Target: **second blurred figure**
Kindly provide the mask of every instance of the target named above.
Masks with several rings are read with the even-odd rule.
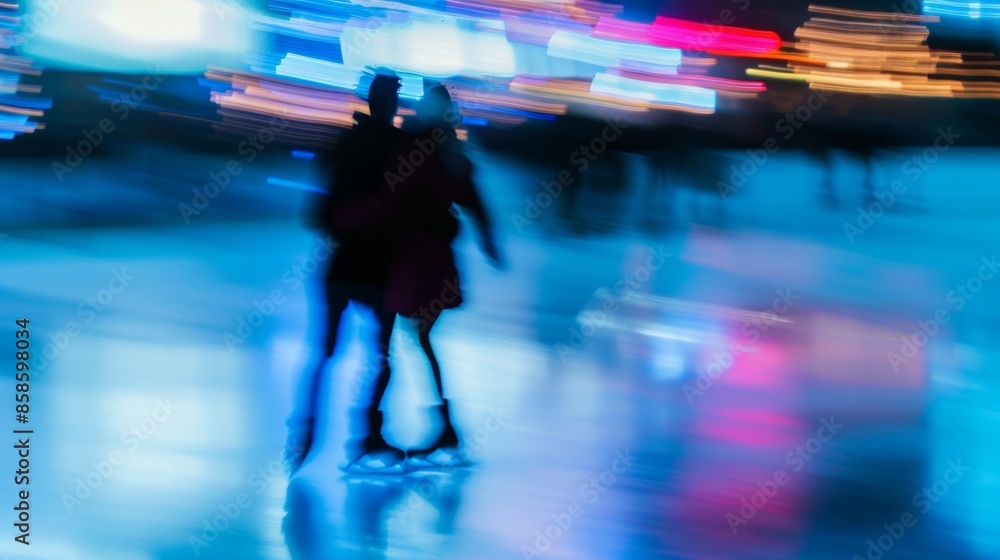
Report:
[[[416,119],[400,130],[391,125],[398,103],[399,79],[393,75],[376,75],[369,92],[370,115],[356,114],[357,125],[338,143],[333,183],[324,199],[315,205],[310,225],[328,232],[341,242],[326,279],[328,316],[324,355],[310,371],[289,424],[290,430],[286,453],[293,471],[299,468],[311,449],[321,381],[336,345],[340,317],[349,300],[371,307],[379,323],[379,372],[367,389],[364,410],[354,442],[348,449],[347,472],[401,472],[407,469],[461,464],[466,462],[448,398],[444,398],[441,370],[429,336],[444,310],[457,308],[463,301],[460,281],[451,245],[460,230],[455,205],[467,209],[477,226],[486,255],[494,266],[502,266],[486,210],[473,182],[473,166],[459,141],[455,126],[461,119],[448,91],[442,85],[429,89],[418,105]],[[384,422],[380,405],[390,378],[388,356],[391,334],[397,313],[410,319],[417,329],[419,344],[429,363],[441,401],[442,431],[431,446],[406,453],[388,444],[381,433]]]

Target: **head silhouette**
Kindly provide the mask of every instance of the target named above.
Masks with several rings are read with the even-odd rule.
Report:
[[[431,125],[438,126],[451,125],[453,126],[457,124],[458,113],[451,96],[447,89],[443,86],[437,85],[427,91],[421,100],[417,108],[417,115],[420,120]]]
[[[369,89],[368,98],[370,112],[373,117],[379,120],[391,123],[398,109],[398,102],[400,83],[400,79],[394,75],[379,74],[374,79]]]

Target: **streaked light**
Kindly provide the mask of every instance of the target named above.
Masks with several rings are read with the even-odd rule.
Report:
[[[476,126],[486,126],[489,124],[489,120],[484,118],[466,116],[462,118],[462,123],[464,124]]]
[[[139,43],[187,43],[199,40],[203,33],[205,6],[192,0],[112,0],[105,2],[106,6],[100,6],[98,20],[106,25],[115,33],[131,41]]]
[[[29,58],[15,55],[15,49],[21,45],[24,22],[19,14],[19,5],[0,2],[0,140],[12,140],[22,134],[32,133],[44,128],[43,124],[32,121],[30,117],[42,117],[46,109],[51,108],[52,100],[29,95],[41,92],[41,86],[20,83],[24,75],[40,75],[42,70]]]
[[[900,11],[888,12],[869,11],[848,9],[817,5],[810,5],[807,10],[811,13],[855,19],[876,21],[881,25],[895,24],[930,23],[939,21],[939,18],[917,14],[908,14]]]
[[[628,72],[612,70],[610,74],[656,82],[672,84],[697,86],[715,90],[718,95],[733,97],[753,97],[766,90],[764,82],[736,80],[700,75],[677,74],[672,76],[655,76],[635,74]]]
[[[461,28],[456,20],[430,21],[414,19],[404,24],[385,24],[375,33],[362,26],[360,22],[347,22],[341,37],[341,45],[368,45],[364,48],[344,48],[342,53],[345,66],[356,68],[371,66],[385,66],[430,77],[443,78],[459,75],[513,77],[516,72],[513,48],[502,33]]]
[[[343,89],[354,89],[358,84],[362,75],[362,70],[358,68],[348,67],[342,64],[304,56],[293,53],[288,53],[275,70],[275,75],[301,79]]]
[[[604,73],[598,73],[593,80],[591,87],[591,92],[611,96],[650,102],[668,108],[685,108],[696,109],[710,112],[715,110],[716,97],[715,90],[693,86],[669,84],[650,82]]]
[[[323,193],[327,192],[318,187],[304,183],[273,177],[267,177],[267,184],[271,185],[284,187],[311,192]]]
[[[624,98],[619,96],[596,94],[592,91],[592,81],[565,79],[545,79],[525,76],[515,78],[510,85],[512,90],[555,99],[562,101],[572,102],[600,107],[613,108],[620,111],[644,112],[651,108],[649,101]]]
[[[943,0],[925,0],[923,7],[924,14],[933,14],[942,16],[959,17],[963,17],[973,19],[1000,19],[1000,3],[995,2]]]
[[[651,25],[642,23],[606,17],[600,19],[594,29],[593,34],[595,37],[599,37],[639,42],[649,42],[648,36]]]
[[[982,59],[982,55],[932,49],[927,43],[931,32],[925,24],[939,20],[938,16],[862,11],[810,5],[809,12],[822,15],[808,21],[794,32],[799,41],[788,50],[767,57],[786,60],[788,68],[764,66],[748,71],[748,75],[782,80],[801,81],[824,90],[879,95],[950,98],[1000,98],[1000,61]],[[972,79],[957,81],[954,76]]]
[[[614,41],[596,38],[558,30],[552,37],[548,45],[549,56],[574,60],[607,67],[615,66],[627,61],[651,64],[656,66],[675,67],[681,63],[681,53],[680,49]]]
[[[656,18],[648,33],[649,38],[657,44],[713,53],[726,54],[737,56],[768,53],[776,51],[781,45],[781,39],[775,32],[763,31],[698,23],[660,16]]]
[[[242,61],[244,56],[254,45],[254,34],[249,25],[250,12],[234,8],[226,2],[203,0],[94,0],[78,2],[59,0],[57,8],[58,14],[50,17],[46,2],[34,2],[27,8],[33,22],[48,22],[36,26],[20,52],[53,65],[72,68],[129,73],[145,73],[150,66],[159,65],[162,73],[201,73],[210,65],[230,65]]]

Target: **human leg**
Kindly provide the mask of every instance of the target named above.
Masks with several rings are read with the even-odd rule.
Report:
[[[444,395],[441,368],[431,343],[431,332],[441,314],[435,314],[422,320],[421,326],[418,330],[418,341],[421,348],[428,360],[435,383],[438,395],[441,401],[440,409],[443,421],[442,432],[432,446],[423,449],[415,450],[411,454],[420,459],[426,459],[440,449],[450,454],[459,454],[460,441],[452,420],[452,412],[449,401]],[[462,457],[457,457],[459,461],[464,461]]]
[[[365,386],[363,412],[358,420],[363,426],[360,430],[359,438],[349,445],[348,456],[349,463],[361,465],[361,469],[380,469],[390,467],[404,458],[405,454],[387,442],[382,433],[385,415],[380,407],[391,377],[389,351],[395,319],[395,313],[382,310],[382,293],[368,293],[360,300],[374,311],[377,324],[377,357],[375,362],[368,363],[363,381]],[[369,382],[372,372],[376,376]]]
[[[314,358],[300,382],[292,414],[286,422],[288,429],[284,454],[285,463],[291,473],[296,472],[302,465],[309,453],[314,442],[316,419],[318,415],[319,395],[330,358],[334,353],[339,335],[340,322],[349,300],[348,290],[338,282],[327,281],[325,285],[326,307],[326,320],[324,337],[324,346],[322,354]]]

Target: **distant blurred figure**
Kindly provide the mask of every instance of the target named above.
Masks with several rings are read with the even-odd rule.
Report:
[[[388,468],[400,463],[406,456],[402,451],[389,445],[382,436],[383,415],[379,407],[389,381],[390,373],[387,356],[395,315],[385,307],[386,284],[397,235],[391,223],[379,228],[345,234],[332,222],[336,208],[345,202],[375,191],[377,183],[384,180],[388,155],[405,134],[392,125],[398,108],[399,78],[394,75],[377,75],[367,92],[371,116],[355,112],[356,125],[341,138],[331,162],[335,170],[328,194],[314,206],[309,225],[339,239],[339,245],[325,279],[327,318],[324,353],[305,380],[292,416],[288,421],[289,433],[286,445],[286,460],[292,473],[300,467],[312,447],[320,390],[329,359],[336,349],[341,318],[349,302],[359,303],[372,310],[377,320],[379,332],[379,371],[361,421],[360,437],[348,445],[348,464],[361,463],[369,469]]]
[[[625,226],[623,217],[626,212],[628,192],[628,177],[626,171],[626,164],[621,153],[610,147],[588,164],[584,171],[579,172],[575,185],[575,192],[571,200],[573,206],[568,209],[567,219],[571,232],[578,235],[604,235],[620,231]]]
[[[815,157],[821,161],[825,173],[821,189],[820,203],[824,208],[831,209],[839,208],[840,203],[837,195],[835,165],[834,165],[837,149],[830,147],[816,147],[811,150]],[[861,204],[866,205],[874,200],[875,184],[875,173],[874,148],[868,144],[860,145],[850,150],[844,150],[845,155],[861,161],[864,178],[862,182],[862,197]]]
[[[807,151],[823,165],[825,175],[821,184],[820,203],[823,208],[834,210],[846,201],[851,205],[848,194],[837,196],[837,159],[846,159],[859,164],[862,177],[860,183],[861,191],[860,204],[867,205],[875,200],[878,179],[876,161],[877,151],[891,145],[890,134],[893,124],[876,114],[851,105],[843,105],[835,102],[826,109],[834,116],[835,122],[821,122],[810,123],[810,131],[814,138],[813,143],[807,147]],[[847,119],[853,119],[865,123],[846,129],[842,128],[839,123]]]
[[[633,158],[633,176],[640,178],[634,224],[640,231],[657,234],[681,224],[682,213],[678,195],[683,188],[689,191],[688,212],[692,223],[720,226],[726,222],[725,202],[734,195],[719,186],[728,182],[729,159],[720,153],[711,150],[706,146],[677,147],[644,152],[641,157]],[[642,166],[648,167],[646,173],[639,173]]]
[[[444,310],[456,308],[463,302],[461,286],[451,244],[458,234],[459,224],[453,205],[458,205],[469,211],[479,230],[484,252],[495,267],[502,266],[488,215],[472,179],[473,166],[458,139],[455,126],[461,119],[447,89],[437,86],[427,92],[417,108],[416,122],[406,126],[409,137],[398,144],[390,162],[397,162],[399,168],[387,175],[386,188],[379,196],[361,197],[356,204],[345,206],[338,215],[338,222],[350,232],[391,227],[401,233],[389,274],[385,300],[386,310],[406,316],[416,323],[419,343],[429,362],[441,402],[440,409],[443,419],[442,433],[430,447],[411,451],[410,461],[414,467],[465,463],[458,434],[454,427],[449,399],[444,398],[441,369],[430,340],[431,331]]]
[[[721,226],[726,220],[725,203],[736,194],[726,191],[720,184],[728,183],[729,179],[726,175],[728,159],[719,153],[710,151],[707,145],[693,150],[680,150],[664,161],[667,167],[662,173],[669,178],[673,174],[673,180],[688,189],[690,193],[689,209],[692,222],[699,224]]]

